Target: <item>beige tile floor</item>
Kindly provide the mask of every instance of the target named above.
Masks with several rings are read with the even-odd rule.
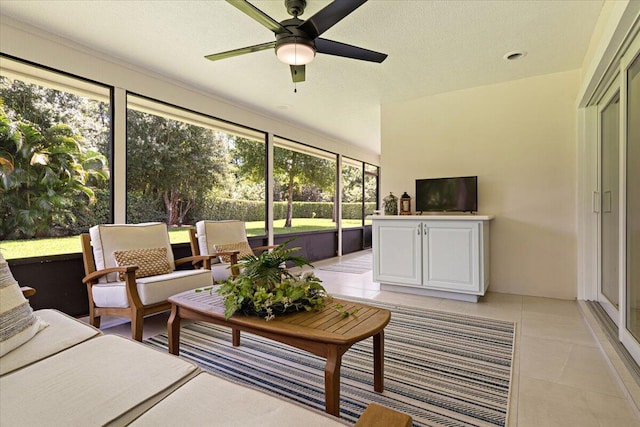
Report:
[[[533,426],[589,427],[594,426],[609,427],[640,426],[640,413],[623,381],[613,368],[616,363],[607,358],[598,338],[604,339],[601,333],[589,326],[587,310],[578,302],[489,292],[477,303],[472,303],[418,296],[380,290],[379,284],[373,281],[371,272],[360,274],[342,273],[317,269],[327,264],[343,261],[363,254],[363,252],[316,263],[316,273],[330,294],[366,298],[383,302],[434,309],[513,321],[517,323],[517,336],[508,426],[528,427]],[[151,336],[166,330],[167,313],[145,319],[144,337]],[[104,332],[130,336],[129,323],[108,327],[115,322],[103,322]]]

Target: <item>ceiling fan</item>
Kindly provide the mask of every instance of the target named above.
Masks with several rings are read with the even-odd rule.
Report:
[[[320,53],[373,62],[382,63],[388,55],[354,46],[318,37],[368,0],[335,0],[307,20],[297,18],[302,15],[306,6],[306,0],[284,0],[287,11],[293,17],[279,23],[245,0],[225,0],[256,21],[275,33],[275,41],[205,56],[208,59],[213,61],[249,53],[275,48],[276,55],[283,62],[290,65],[292,79],[294,83],[305,81],[305,65],[313,60],[316,53]]]

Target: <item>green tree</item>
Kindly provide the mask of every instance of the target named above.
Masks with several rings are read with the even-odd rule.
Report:
[[[342,175],[343,189],[343,202],[349,203],[362,202],[363,196],[363,176],[362,169],[354,166],[345,164],[343,167]]]
[[[110,137],[110,112],[108,103],[66,92],[0,76],[0,96],[3,100],[7,115],[16,120],[21,120],[34,124],[43,132],[51,127],[61,123],[67,124],[75,134],[82,135],[82,142],[84,146],[102,153],[108,153]]]
[[[80,136],[73,133],[71,128],[64,124],[54,125],[42,132],[38,126],[24,120],[15,121],[10,119],[0,104],[0,162],[3,166],[0,173],[0,238],[21,238],[50,236],[58,225],[64,227],[75,222],[74,206],[83,202],[94,203],[96,199],[91,184],[96,184],[107,179],[105,167],[106,159],[100,153],[83,149]]]
[[[137,192],[146,198],[157,199],[163,203],[166,213],[166,221],[168,225],[182,224],[188,213],[197,201],[205,196],[211,188],[222,182],[227,173],[228,153],[225,146],[213,130],[158,116],[129,109],[127,116],[127,192]]]
[[[302,187],[314,186],[326,192],[331,192],[335,185],[335,167],[332,161],[280,147],[274,147],[274,178],[276,186],[282,189],[287,203],[287,211],[285,223],[285,227],[292,227],[294,193],[303,194]],[[265,156],[264,147],[246,143],[239,138],[234,151],[240,173],[257,182],[264,179],[264,170]]]

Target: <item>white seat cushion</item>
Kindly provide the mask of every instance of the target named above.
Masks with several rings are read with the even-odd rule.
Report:
[[[229,263],[217,263],[212,265],[211,269],[213,278],[216,282],[224,281],[228,280],[231,276],[231,269],[229,268],[231,264]]]
[[[205,426],[212,425],[230,427],[239,427],[252,426],[271,427],[302,426],[309,427],[342,426],[347,424],[332,416],[305,408],[293,403],[207,373],[201,373],[174,392],[133,422],[131,426],[146,426],[155,427],[161,425]]]
[[[89,232],[94,255],[96,269],[100,270],[117,266],[117,262],[114,256],[114,251],[119,251],[139,249],[166,248],[168,261],[171,267],[174,267],[175,262],[168,235],[166,223],[154,223],[128,224],[110,224],[98,225],[90,228]],[[101,283],[120,281],[117,273],[112,273],[100,279]]]
[[[144,305],[147,305],[165,301],[172,295],[189,290],[212,285],[213,281],[211,272],[208,270],[177,270],[172,273],[136,279],[137,288],[141,300]],[[95,305],[98,307],[117,307],[124,308],[129,306],[126,289],[124,280],[119,282],[99,283],[92,287],[92,293]]]
[[[172,356],[119,336],[100,336],[0,378],[0,426],[87,426],[124,425],[134,419],[200,371],[196,366],[177,357]]]
[[[4,375],[28,365],[53,355],[61,351],[92,338],[102,334],[99,330],[56,310],[46,309],[33,312],[39,317],[50,325],[37,334],[30,340],[21,346],[3,356],[0,361],[0,375]]]

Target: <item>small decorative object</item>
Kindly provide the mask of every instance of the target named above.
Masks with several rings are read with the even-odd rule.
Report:
[[[313,267],[304,257],[292,255],[301,248],[285,248],[291,239],[270,251],[266,251],[258,255],[248,255],[242,258],[240,263],[236,265],[240,270],[240,274],[236,277],[232,277],[218,288],[217,293],[224,298],[225,314],[227,319],[237,312],[259,316],[269,320],[280,314],[299,311],[309,311],[321,309],[331,297],[321,284],[321,280],[315,276],[312,272],[296,275],[289,272],[286,267],[286,262],[290,262],[299,267],[306,265]],[[207,288],[203,290],[212,290]]]
[[[398,197],[394,196],[392,192],[390,192],[389,196],[388,196],[383,199],[384,207],[384,211],[385,215],[398,215]]]
[[[410,215],[411,213],[411,197],[405,192],[401,195],[400,202],[400,215]]]

